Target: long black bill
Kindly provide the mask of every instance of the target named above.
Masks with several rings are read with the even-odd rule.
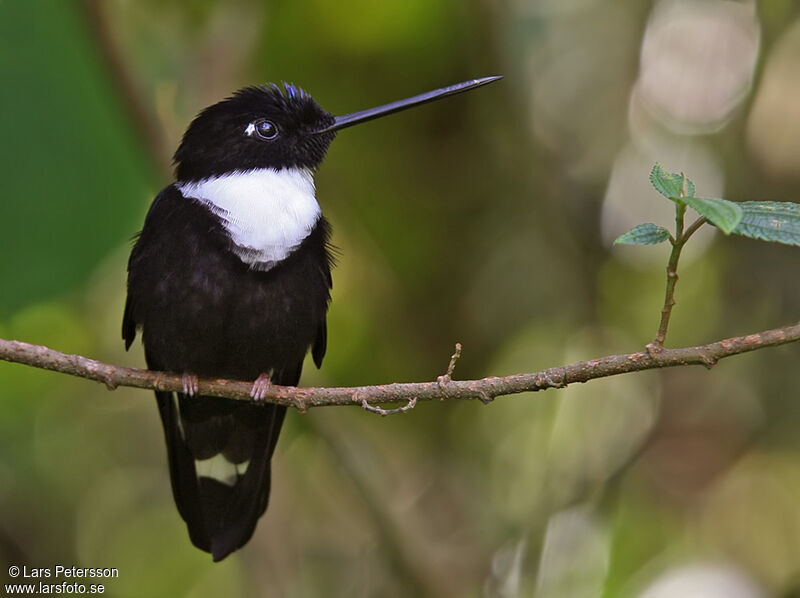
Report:
[[[332,132],[397,112],[429,102],[477,88],[503,78],[502,76],[490,76],[456,84],[377,107],[345,115],[335,117],[333,124],[323,129],[313,132],[316,134]]]

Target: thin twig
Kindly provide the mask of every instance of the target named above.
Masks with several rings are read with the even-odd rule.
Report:
[[[461,356],[462,346],[460,343],[456,343],[454,352],[451,358],[445,375],[448,379],[452,379],[452,375],[457,361]]]
[[[692,223],[685,231],[683,235],[683,240],[684,244],[701,226],[707,222],[705,218],[701,216]]]
[[[460,359],[462,347],[460,343],[456,343],[455,350],[450,359],[446,373],[437,378],[437,382],[444,393],[446,389],[445,387],[452,381],[452,376],[457,360]]]
[[[366,399],[362,399],[361,405],[364,410],[384,416],[402,413],[406,412],[412,409],[416,406],[417,401],[417,397],[412,397],[407,404],[398,408],[388,409],[384,409],[380,407],[371,405],[368,403]]]
[[[676,229],[671,251],[666,269],[667,277],[664,302],[661,312],[661,317],[657,333],[653,342],[647,346],[649,352],[659,352],[663,347],[671,315],[672,309],[675,304],[674,294],[678,278],[677,269],[680,256],[685,240],[683,236],[684,218],[686,206],[680,203],[676,203]]]
[[[767,347],[780,345],[800,340],[800,324],[727,339],[701,346],[670,349],[662,348],[657,351],[646,350],[622,355],[613,355],[530,373],[470,380],[452,380],[443,389],[438,381],[387,384],[357,387],[320,387],[298,388],[273,385],[266,392],[263,401],[303,409],[322,406],[374,404],[408,401],[415,396],[418,401],[445,399],[477,399],[487,402],[498,396],[563,387],[571,384],[636,371],[688,365],[702,365],[709,368],[723,358]],[[123,386],[181,392],[183,385],[181,374],[161,372],[115,366],[76,355],[68,355],[45,347],[17,341],[0,339],[0,359],[72,375],[104,383],[110,389]],[[198,394],[250,401],[252,382],[220,379],[198,379]]]

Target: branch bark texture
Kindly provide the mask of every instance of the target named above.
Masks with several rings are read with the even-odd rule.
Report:
[[[291,387],[271,386],[263,401],[294,407],[303,412],[311,407],[346,405],[371,405],[384,403],[405,402],[412,405],[419,401],[454,399],[477,399],[488,402],[498,396],[565,387],[571,384],[625,373],[677,366],[702,365],[711,369],[720,359],[747,352],[800,340],[800,324],[727,339],[705,345],[671,349],[650,345],[646,350],[628,354],[613,355],[530,373],[470,380],[453,380],[451,376],[454,364],[452,359],[446,373],[435,381],[403,383],[354,387]],[[183,387],[182,376],[178,374],[115,366],[77,355],[65,354],[46,347],[18,341],[0,339],[0,360],[22,364],[102,382],[111,390],[121,386],[180,392]],[[250,401],[252,382],[221,379],[199,379],[198,394]]]

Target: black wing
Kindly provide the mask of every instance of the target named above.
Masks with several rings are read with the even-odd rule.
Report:
[[[134,245],[128,261],[128,274],[127,293],[122,324],[122,337],[125,343],[126,350],[128,350],[136,337],[137,328],[142,323],[135,318],[135,295],[131,291],[131,274],[134,266],[141,257],[143,246],[141,242],[142,230],[133,237]],[[168,196],[177,192],[172,185],[167,187],[158,194],[152,203],[145,218],[145,229],[153,219],[158,217],[158,212],[168,201]]]

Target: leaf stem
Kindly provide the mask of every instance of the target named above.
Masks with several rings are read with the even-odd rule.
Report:
[[[683,235],[683,243],[685,243],[701,226],[707,222],[706,218],[701,216],[690,225],[686,230]]]
[[[663,349],[673,306],[675,305],[675,289],[678,279],[677,271],[679,260],[683,247],[690,237],[707,221],[702,216],[696,220],[684,231],[684,219],[687,205],[681,202],[675,202],[676,216],[675,215],[676,228],[674,237],[670,238],[672,248],[666,269],[667,277],[664,303],[661,312],[661,318],[656,336],[653,342],[648,346],[648,350],[659,350]]]

